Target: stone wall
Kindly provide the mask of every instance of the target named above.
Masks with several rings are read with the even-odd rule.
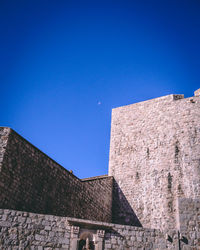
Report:
[[[0,172],[2,167],[3,162],[3,158],[5,151],[7,145],[9,132],[9,128],[3,128],[5,129],[0,129]],[[1,182],[2,181],[0,178],[0,186],[2,185]]]
[[[171,95],[113,109],[112,114],[111,139],[110,146],[109,175],[114,177],[116,181],[115,190],[116,196],[119,200],[117,210],[115,214],[115,221],[123,221],[126,217],[126,223],[135,223],[135,214],[140,223],[145,227],[154,228],[172,229],[177,227],[177,197],[197,198],[200,197],[200,114],[200,97],[193,97],[184,99],[183,95]],[[130,208],[127,216],[124,208],[129,203]],[[131,217],[130,213],[131,209],[134,211]]]
[[[112,213],[112,222],[114,223],[130,225],[130,224],[136,226],[141,227],[142,225],[135,213],[118,184],[114,179],[113,184],[113,194]]]
[[[180,239],[181,249],[191,249],[189,246],[199,247],[200,250],[200,199],[183,198],[179,198],[178,202],[179,216],[179,223]]]
[[[5,208],[33,212],[63,216],[68,216],[80,218],[111,222],[112,193],[112,177],[105,177],[97,181],[93,181],[93,183],[86,181],[82,181],[61,166],[24,139],[14,131],[8,128],[0,128],[0,158],[2,162],[1,164],[0,179],[0,208]]]
[[[61,217],[50,215],[46,215],[0,209],[0,247],[2,250],[29,249],[33,250],[66,249],[75,250],[81,239],[83,239],[84,234],[91,235],[91,239],[95,245],[95,249],[102,250],[112,250],[110,249],[120,250],[147,249],[145,250],[155,249],[159,250],[170,249],[178,249],[177,232],[170,232],[169,240],[166,236],[166,233],[164,233],[159,230],[139,228],[139,227],[128,226],[77,219],[66,217]]]
[[[109,177],[106,175],[102,176],[100,176],[82,179],[82,181],[85,185],[87,189],[92,190],[93,197],[92,198],[94,203],[98,198],[98,203],[95,205],[101,204],[101,207],[97,208],[100,210],[101,208],[101,214],[103,214],[106,212],[108,218],[107,222],[111,222],[112,220],[112,201],[113,195],[112,197],[113,185],[113,177]]]

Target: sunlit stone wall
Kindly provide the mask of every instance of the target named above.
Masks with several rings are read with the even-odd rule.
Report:
[[[116,181],[115,190],[118,206],[115,215],[114,221],[125,221],[134,224],[134,216],[130,215],[131,208],[133,213],[144,227],[168,229],[177,228],[177,197],[196,198],[200,197],[200,98],[198,95],[194,97],[186,98],[182,95],[169,95],[163,97],[113,109],[112,114],[111,137],[110,148],[109,175],[114,177]],[[129,203],[129,210],[123,209]]]

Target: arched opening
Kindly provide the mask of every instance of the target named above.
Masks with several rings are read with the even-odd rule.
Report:
[[[79,250],[93,250],[95,249],[94,244],[93,238],[93,234],[89,232],[83,232],[80,236],[79,244],[78,249]]]

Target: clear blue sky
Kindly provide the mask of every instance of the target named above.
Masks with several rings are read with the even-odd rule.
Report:
[[[193,95],[193,91],[200,87],[200,0],[176,1],[165,0],[109,1],[44,1],[18,1],[0,0],[0,75],[1,93],[0,125],[11,127],[24,137],[67,169],[72,169],[77,176],[81,178],[103,174],[107,173],[108,164],[111,112],[112,108],[145,100],[173,93],[183,94],[187,97]]]

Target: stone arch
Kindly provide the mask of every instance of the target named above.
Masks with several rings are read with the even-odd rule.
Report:
[[[94,238],[93,233],[92,233],[88,231],[85,231],[81,233],[79,239],[78,250],[82,250],[85,249],[89,250],[93,250],[95,249]],[[89,248],[86,248],[86,240],[89,239]]]

